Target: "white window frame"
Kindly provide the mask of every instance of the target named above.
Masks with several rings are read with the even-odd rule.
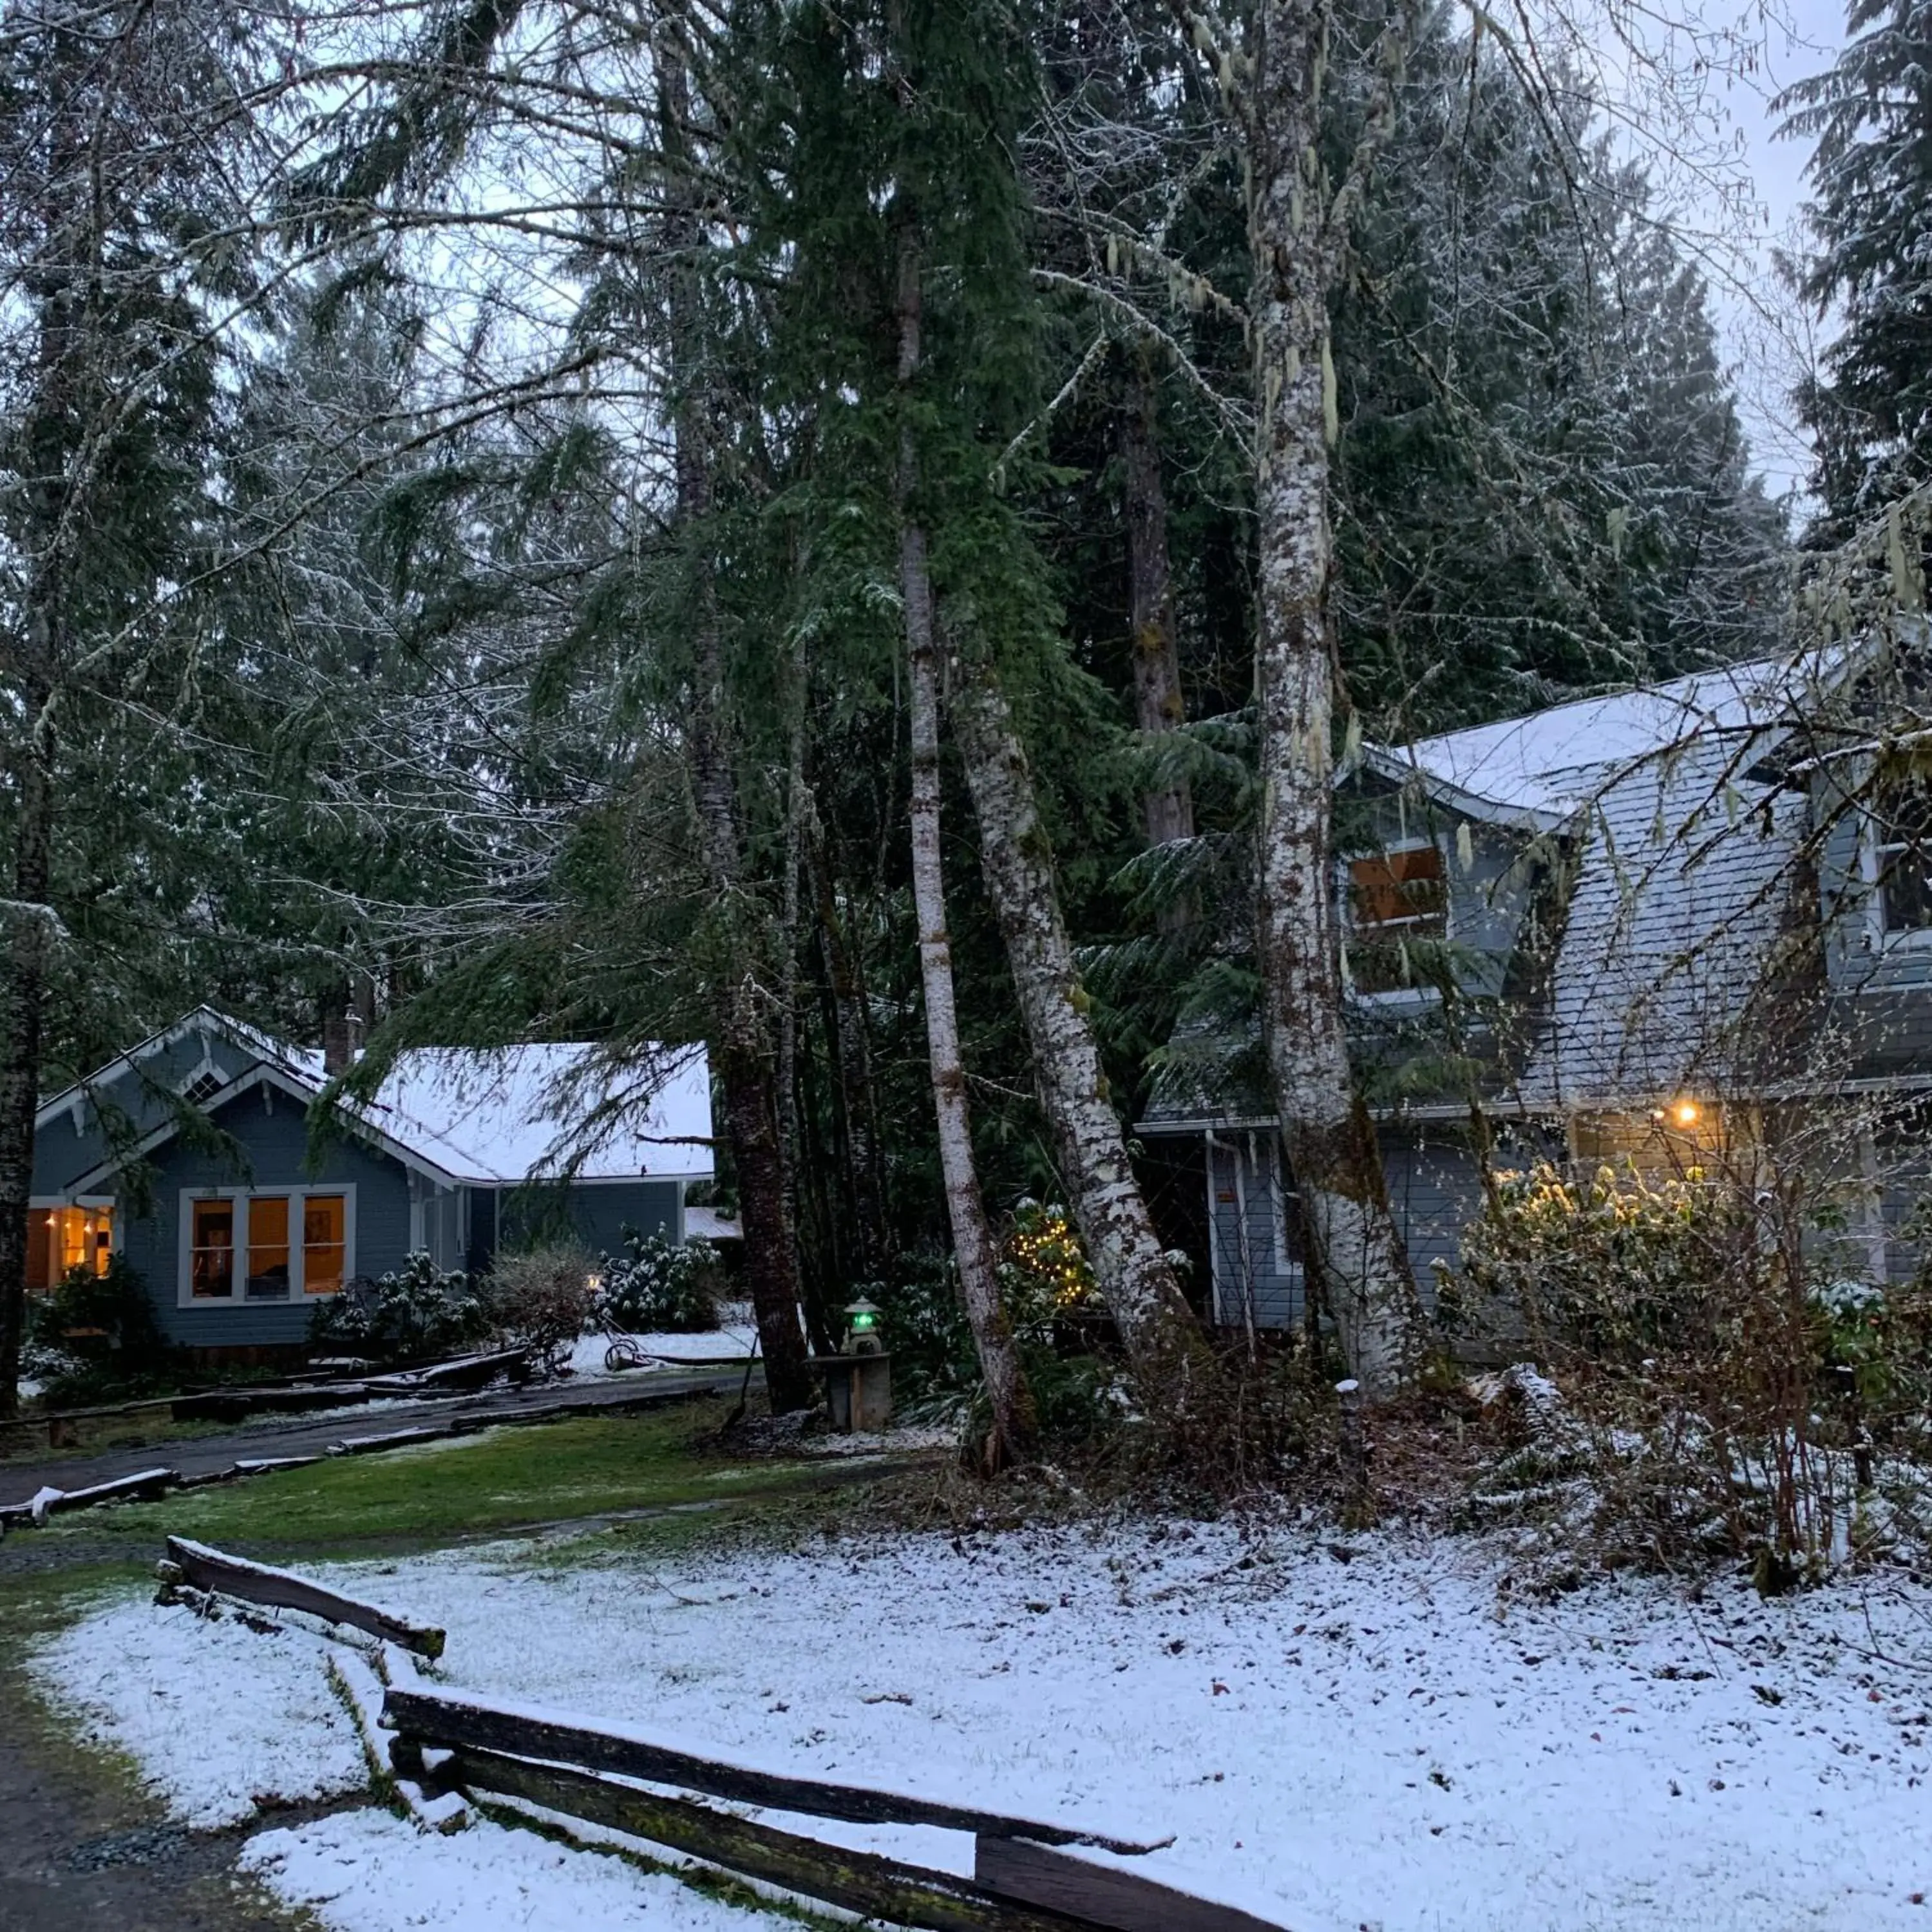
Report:
[[[340,1197],[344,1200],[344,1250],[342,1278],[345,1285],[355,1276],[357,1237],[356,1184],[340,1183],[283,1186],[185,1188],[179,1191],[176,1304],[182,1309],[299,1306],[326,1299],[338,1291],[329,1290],[308,1294],[305,1280],[305,1244],[301,1238],[306,1201],[312,1196]],[[254,1198],[286,1198],[290,1203],[290,1292],[284,1298],[247,1295],[247,1204]],[[216,1200],[234,1202],[238,1238],[230,1293],[224,1298],[192,1293],[193,1204]]]
[[[1400,943],[1404,935],[1390,932],[1394,927],[1419,923],[1432,915],[1419,914],[1379,923],[1373,930],[1377,937],[1370,939],[1358,926],[1354,914],[1353,865],[1363,859],[1392,858],[1405,852],[1436,850],[1442,865],[1442,882],[1444,891],[1443,943],[1449,944],[1454,937],[1455,908],[1448,855],[1438,839],[1425,836],[1411,836],[1370,850],[1352,852],[1340,861],[1342,976],[1345,993],[1350,1001],[1363,1005],[1420,1006],[1439,1003],[1442,989],[1434,984],[1419,984],[1366,992],[1356,987],[1350,950],[1358,938],[1364,944]]]
[[[1883,891],[1881,886],[1884,856],[1888,853],[1912,850],[1916,841],[1886,839],[1887,830],[1873,809],[1864,812],[1860,844],[1861,873],[1867,889],[1866,922],[1870,946],[1874,950],[1892,951],[1932,947],[1932,926],[1889,929],[1886,924]],[[1928,863],[1932,865],[1932,854],[1928,854]]]

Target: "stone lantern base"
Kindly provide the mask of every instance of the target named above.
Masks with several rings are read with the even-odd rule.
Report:
[[[890,1420],[892,1407],[890,1354],[882,1352],[812,1358],[811,1366],[824,1378],[832,1430],[840,1433],[871,1432],[883,1429]]]

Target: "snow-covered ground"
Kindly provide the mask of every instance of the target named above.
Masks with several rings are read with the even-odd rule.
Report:
[[[451,1633],[441,1676],[457,1686],[582,1712],[794,1768],[1177,1840],[1142,1868],[1310,1932],[1926,1932],[1932,1898],[1932,1589],[1904,1579],[1765,1604],[1733,1582],[1694,1602],[1663,1583],[1607,1584],[1544,1605],[1498,1598],[1508,1558],[1494,1546],[1379,1537],[1246,1542],[1228,1527],[844,1541],[791,1555],[688,1555],[641,1567],[540,1568],[530,1545],[507,1545],[334,1574]],[[141,1763],[187,1818],[244,1817],[262,1794],[347,1790],[358,1777],[348,1723],[327,1702],[316,1639],[251,1633],[131,1600],[104,1607],[38,1654],[41,1681]],[[608,1860],[495,1835],[420,1840],[388,1819],[360,1816],[266,1834],[250,1851],[270,1882],[344,1932],[458,1922],[457,1904],[465,1924],[712,1926],[722,1918],[670,1917],[648,1880]],[[966,1868],[965,1840],[842,1829],[838,1837]]]
[[[749,1324],[734,1323],[716,1330],[692,1334],[655,1334],[627,1336],[625,1340],[658,1364],[716,1360],[745,1360],[753,1353],[757,1341],[756,1329]],[[599,1333],[580,1337],[567,1359],[572,1373],[586,1380],[604,1380],[614,1374],[634,1375],[650,1371],[635,1370],[612,1371],[606,1366],[606,1357],[611,1344],[610,1339]]]

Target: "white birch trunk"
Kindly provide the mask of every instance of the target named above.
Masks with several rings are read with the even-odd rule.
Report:
[[[1058,897],[1048,842],[1038,814],[1030,769],[1003,693],[991,670],[977,667],[958,675],[951,707],[980,830],[982,872],[1004,937],[1034,1062],[1034,1076],[1072,1210],[1102,1292],[1129,1351],[1143,1403],[1172,1426],[1184,1429],[1204,1414],[1215,1373],[1210,1354],[1149,1217],[1108,1090]]]
[[[1426,1322],[1402,1236],[1390,1210],[1375,1130],[1353,1081],[1346,1041],[1340,967],[1340,894],[1331,847],[1334,679],[1328,617],[1333,548],[1328,504],[1329,450],[1335,404],[1327,303],[1346,205],[1331,203],[1316,158],[1329,8],[1319,0],[1265,0],[1256,21],[1247,106],[1257,430],[1256,500],[1262,569],[1256,676],[1262,726],[1258,941],[1269,1062],[1287,1157],[1299,1192],[1312,1270],[1335,1319],[1348,1370],[1370,1396],[1387,1395],[1409,1377],[1421,1355]]]
[[[925,530],[907,512],[917,479],[917,448],[910,425],[902,429],[898,490],[902,516],[899,562],[909,673],[912,868],[927,1039],[943,1178],[962,1300],[972,1328],[992,1412],[994,1427],[982,1460],[991,1470],[1030,1456],[1037,1438],[1037,1415],[1000,1294],[994,1246],[976,1174],[944,901],[939,747],[939,671]],[[902,395],[917,375],[920,352],[921,299],[920,262],[916,244],[908,234],[900,248],[898,378]]]

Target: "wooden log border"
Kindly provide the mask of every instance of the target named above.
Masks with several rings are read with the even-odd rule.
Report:
[[[980,1835],[975,1840],[975,1880],[980,1888],[1046,1910],[1070,1912],[1113,1932],[1283,1932],[1283,1928],[1240,1910],[1059,1850],[1022,1839]]]
[[[874,1919],[934,1932],[1086,1932],[1087,1921],[1000,1898],[968,1880],[907,1864],[874,1853],[844,1849],[739,1817],[692,1800],[646,1791],[585,1772],[466,1747],[454,1749],[434,1774],[440,1786],[510,1796],[696,1857],[734,1873]]]
[[[442,1655],[447,1636],[441,1628],[417,1624],[386,1610],[342,1594],[293,1573],[248,1562],[182,1538],[168,1537],[166,1562],[179,1576],[164,1575],[164,1581],[182,1581],[200,1589],[268,1607],[295,1610],[360,1629],[431,1659]]]
[[[1130,1856],[1160,1848],[1152,1844],[1112,1838],[1087,1828],[1024,1820],[872,1787],[836,1784],[706,1758],[683,1748],[637,1736],[604,1732],[566,1719],[538,1715],[411,1688],[392,1687],[384,1702],[383,1724],[420,1744],[444,1748],[466,1748],[641,1779],[736,1802],[856,1823],[929,1826],[979,1835],[1024,1838],[1048,1844],[1082,1844]]]

